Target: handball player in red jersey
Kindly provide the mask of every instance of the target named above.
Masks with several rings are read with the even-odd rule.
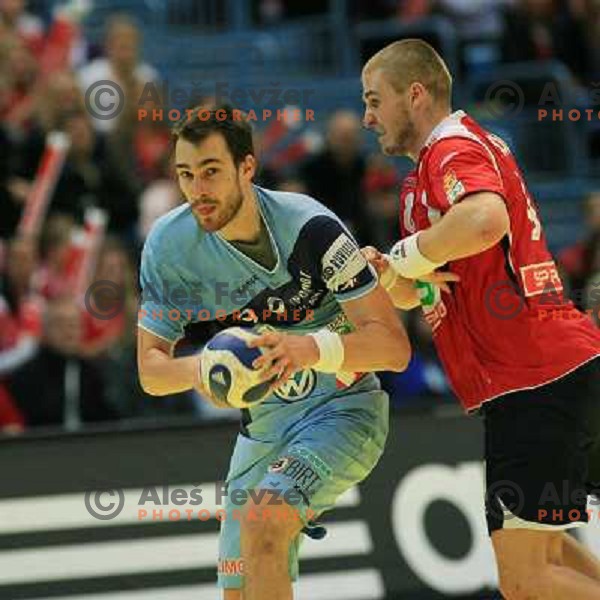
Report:
[[[441,57],[424,41],[407,39],[387,46],[369,60],[362,72],[365,126],[377,133],[384,154],[410,157],[416,165],[403,184],[400,200],[400,240],[386,256],[370,246],[362,251],[377,269],[396,306],[407,310],[420,304],[433,331],[434,343],[454,391],[467,411],[482,413],[485,429],[486,489],[487,522],[497,561],[501,591],[508,599],[600,599],[600,562],[564,530],[587,523],[586,500],[592,488],[588,480],[588,454],[600,428],[591,416],[600,400],[600,331],[563,296],[562,282],[547,247],[537,210],[513,155],[503,140],[484,129],[462,111],[451,112],[451,76]],[[451,294],[441,293],[438,286],[417,281],[442,266],[457,275]]]

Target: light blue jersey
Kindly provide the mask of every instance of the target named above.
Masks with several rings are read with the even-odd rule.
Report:
[[[142,298],[140,327],[172,343],[181,339],[198,340],[198,330],[215,332],[228,326],[259,325],[303,334],[325,327],[344,334],[352,329],[339,304],[363,296],[375,288],[378,279],[344,225],[333,213],[307,195],[277,192],[254,187],[261,212],[276,260],[272,270],[261,266],[219,235],[201,230],[188,205],[178,207],[160,219],[153,228],[144,247],[141,269]],[[334,505],[336,498],[368,475],[382,454],[388,429],[388,399],[374,374],[338,373],[334,376],[307,369],[297,373],[257,407],[242,412],[242,430],[236,443],[227,477],[229,490],[270,489],[282,494],[293,489],[303,498],[299,510],[308,535],[318,531],[309,521]],[[238,507],[228,500],[220,538],[218,575],[220,587],[239,588],[243,585],[243,562],[240,549],[240,523],[231,516]],[[298,572],[298,553],[301,535],[290,544],[289,559],[290,576],[295,579]]]
[[[276,257],[275,267],[271,271],[249,258],[217,233],[206,232],[200,228],[188,204],[178,207],[160,219],[153,228],[144,247],[141,269],[142,300],[140,326],[167,341],[175,342],[186,336],[193,340],[195,327],[214,326],[213,332],[228,326],[262,324],[278,329],[304,333],[327,327],[344,334],[352,329],[338,303],[367,295],[377,284],[377,277],[361,254],[357,244],[337,216],[312,198],[301,194],[270,191],[255,186],[257,199]],[[264,439],[310,408],[305,402],[322,402],[358,378],[353,373],[323,374],[310,369],[299,373],[262,404],[244,413],[243,418],[247,431]],[[379,384],[373,375],[366,375],[376,390]],[[292,408],[291,403],[300,402],[304,404]]]

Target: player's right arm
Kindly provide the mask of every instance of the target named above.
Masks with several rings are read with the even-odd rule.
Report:
[[[414,280],[403,277],[396,273],[390,264],[387,256],[372,246],[367,246],[361,250],[363,255],[376,270],[381,284],[387,292],[396,308],[404,310],[410,310],[420,305],[420,301]],[[445,292],[450,293],[449,282],[458,282],[461,278],[454,273],[447,271],[437,271],[420,277],[420,281],[424,281],[436,284]]]
[[[174,344],[150,332],[142,327],[138,327],[137,360],[140,383],[145,392],[154,396],[160,396],[182,392],[195,388],[204,393],[200,381],[200,369],[199,356],[194,356],[178,358],[173,357]]]
[[[144,391],[153,396],[161,396],[187,391],[194,388],[212,403],[217,404],[201,386],[200,355],[178,358],[174,358],[174,349],[177,342],[182,336],[187,321],[186,316],[191,305],[185,300],[176,305],[173,294],[169,294],[167,290],[178,287],[188,290],[188,301],[192,297],[190,289],[178,275],[176,259],[177,254],[171,251],[170,239],[155,229],[148,238],[143,249],[140,271],[141,301],[138,326],[137,357],[139,380]],[[179,318],[170,318],[174,313]]]
[[[220,402],[210,394],[202,384],[201,371],[201,355],[177,358],[173,357],[174,344],[157,336],[141,327],[138,327],[137,359],[140,384],[145,392],[153,396],[163,396],[187,391],[193,388],[206,400],[218,408],[229,408],[229,406]]]
[[[379,281],[390,297],[394,306],[403,310],[410,310],[416,307],[420,304],[413,281],[392,274],[391,267],[385,255],[372,246],[367,246],[361,250],[362,254],[375,269],[379,278]]]

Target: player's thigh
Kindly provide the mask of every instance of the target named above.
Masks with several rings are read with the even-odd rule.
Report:
[[[302,499],[301,508],[310,508],[310,514],[317,515],[333,506],[337,498],[351,487],[364,480],[376,465],[383,452],[387,435],[388,418],[387,409],[387,395],[378,389],[350,394],[316,411],[292,436],[277,458],[269,465],[267,475],[260,485],[266,488],[295,490]]]
[[[221,522],[219,541],[218,574],[218,586],[225,589],[241,589],[243,585],[244,564],[241,551],[241,530],[240,526],[244,508],[245,500],[248,496],[248,490],[254,489],[260,482],[267,470],[268,465],[277,454],[278,444],[271,442],[264,442],[239,435],[236,442],[230,463],[227,479],[227,493],[223,501],[224,517]]]
[[[293,509],[288,520],[293,534],[310,522],[313,514],[318,514],[332,506],[338,496],[367,476],[381,456],[387,435],[388,421],[388,397],[380,390],[364,390],[359,383],[354,391],[311,412],[311,416],[299,420],[286,438],[276,443],[265,442],[239,437],[232,458],[228,475],[229,493],[225,501],[226,518],[221,525],[219,560],[219,586],[225,588],[241,587],[243,578],[243,562],[241,558],[241,514],[244,507],[235,503],[232,492],[237,489],[260,491],[276,489],[279,494],[278,501],[287,502]],[[291,578],[296,579],[298,572],[298,552],[301,535],[296,535],[290,543],[289,560]],[[323,531],[317,527],[309,527],[305,532],[314,537],[319,537]],[[293,493],[293,499],[286,501],[292,497],[285,492]]]
[[[223,592],[223,600],[242,600],[242,593],[240,589],[224,589]]]
[[[319,540],[326,534],[325,528],[314,522],[321,513],[332,508],[339,496],[367,477],[382,455],[387,435],[388,420],[387,407],[388,397],[383,391],[371,390],[353,394],[322,406],[301,422],[266,470],[265,476],[257,486],[257,490],[277,490],[280,498],[289,505],[290,524],[293,534],[301,528],[301,534],[294,537],[290,543],[288,559],[291,579],[296,580],[298,576],[299,548],[303,535]]]
[[[531,593],[539,593],[547,584],[548,567],[562,565],[562,555],[563,539],[567,534],[562,531],[557,531],[526,529],[505,529],[495,531],[492,535],[492,540],[498,571],[500,589],[506,597],[513,598],[526,597],[518,594]]]
[[[592,433],[589,424],[586,399],[590,391],[587,386],[589,372],[583,371],[554,383],[531,390],[514,393],[493,401],[484,408],[486,475],[486,512],[490,534],[499,529],[547,529],[577,526],[589,518],[586,511],[589,452]]]

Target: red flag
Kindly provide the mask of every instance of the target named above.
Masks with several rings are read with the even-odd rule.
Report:
[[[70,145],[69,137],[61,132],[52,132],[47,135],[45,149],[41,159],[31,191],[26,201],[18,228],[18,234],[22,236],[38,236],[46,215],[50,200],[63,167],[66,155]]]

